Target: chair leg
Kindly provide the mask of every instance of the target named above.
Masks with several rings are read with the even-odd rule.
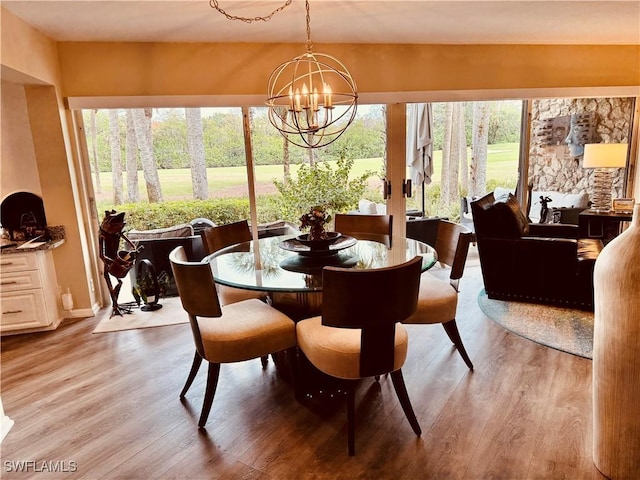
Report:
[[[447,334],[456,347],[461,356],[469,369],[473,371],[474,368],[472,363],[462,342],[457,326],[455,319],[449,321],[442,324]]]
[[[391,372],[391,377],[394,388],[403,410],[413,430],[419,437],[422,433],[410,401],[406,388],[401,369]]]
[[[355,386],[350,384],[347,390],[347,408],[348,448],[348,452],[349,456],[355,456]]]
[[[184,398],[186,394],[193,382],[196,376],[202,362],[202,358],[196,350],[191,369],[186,382],[180,394],[180,398]]]
[[[205,396],[202,410],[198,425],[201,428],[205,427],[216,391],[220,369],[220,364],[209,362],[207,382]]]

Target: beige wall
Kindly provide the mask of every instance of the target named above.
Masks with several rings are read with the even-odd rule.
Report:
[[[640,90],[640,46],[415,45],[348,45],[315,45],[314,51],[333,54],[346,64],[355,80],[362,100],[371,103],[428,100],[422,92],[442,100],[453,100],[459,95],[505,98],[504,90],[516,98],[535,96],[547,91],[588,92],[592,95],[618,90],[618,95],[636,96]],[[129,43],[59,43],[62,74],[64,79],[63,94],[68,97],[132,97],[165,96],[218,96],[218,102],[235,105],[233,95],[243,102],[254,100],[252,104],[264,104],[268,75],[277,65],[303,52],[300,45]]]
[[[32,134],[27,113],[27,106],[24,85],[2,80],[1,85],[1,118],[0,181],[0,200],[17,191],[26,191],[41,196],[40,176],[37,168]]]
[[[89,282],[91,271],[86,246],[88,240],[79,213],[78,191],[75,180],[74,154],[61,91],[55,86],[61,84],[58,57],[57,44],[26,24],[20,19],[0,7],[2,76],[3,81],[21,82],[23,86],[24,103],[20,106],[20,112],[13,112],[23,120],[27,119],[28,125],[22,123],[20,127],[28,130],[17,130],[3,121],[2,127],[3,143],[26,143],[20,148],[33,153],[29,158],[5,158],[5,148],[2,149],[2,165],[12,163],[12,171],[37,172],[29,182],[35,184],[39,176],[39,191],[42,196],[48,223],[52,225],[65,225],[67,242],[53,251],[58,284],[70,290],[74,298],[78,316],[90,315],[96,302],[94,293],[90,291]],[[17,188],[10,184],[6,185],[4,175],[2,185],[9,190]],[[22,180],[18,180],[18,185],[23,185]],[[5,107],[3,102],[3,118]]]
[[[55,252],[58,283],[71,287],[77,306],[82,309],[90,308],[96,299],[88,286],[91,273],[89,254],[93,240],[86,232],[92,219],[80,213],[88,210],[86,198],[76,178],[79,164],[74,133],[69,122],[71,115],[64,102],[68,100],[71,106],[153,106],[263,105],[268,75],[277,64],[304,52],[301,44],[256,45],[252,44],[98,43],[54,42],[0,7],[2,79],[42,87],[28,87],[25,94],[42,194],[50,223],[65,224],[69,242]],[[411,101],[466,100],[489,98],[526,98],[564,96],[640,96],[640,46],[406,45],[315,45],[315,51],[336,55],[347,65],[356,80],[363,103],[391,103]],[[636,191],[640,186],[640,175],[636,174]]]

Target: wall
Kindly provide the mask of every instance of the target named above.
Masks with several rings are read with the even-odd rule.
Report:
[[[314,51],[336,55],[348,67],[357,84],[361,100],[365,103],[377,103],[432,100],[429,96],[451,101],[464,94],[469,99],[508,95],[512,98],[553,97],[541,93],[553,89],[564,89],[569,97],[573,89],[583,89],[599,96],[624,87],[627,95],[636,95],[640,81],[640,46],[498,45],[346,45],[314,45]],[[63,95],[70,97],[99,97],[102,102],[123,100],[116,97],[129,97],[130,104],[120,103],[120,107],[143,104],[150,99],[156,102],[171,101],[171,96],[213,96],[228,106],[264,103],[267,81],[270,73],[277,65],[303,52],[299,44],[210,44],[61,42],[59,48],[63,80]]]
[[[632,98],[584,98],[580,99],[553,99],[537,100],[532,102],[531,126],[532,135],[529,156],[529,182],[533,182],[533,190],[544,191],[557,191],[565,193],[577,193],[589,191],[590,180],[594,169],[582,169],[582,156],[575,157],[571,155],[569,146],[564,142],[556,146],[546,146],[541,143],[541,130],[546,119],[575,114],[592,114],[593,122],[593,139],[588,143],[628,143],[629,139],[634,103]],[[625,169],[618,169],[614,177],[614,190],[612,194],[614,198],[623,196]]]
[[[42,196],[39,173],[37,167],[33,142],[27,111],[27,104],[23,85],[2,80],[1,85],[1,100],[2,107],[1,111],[0,188],[0,200],[17,191],[27,191]]]
[[[42,196],[49,225],[65,225],[66,243],[53,251],[57,279],[60,286],[71,290],[76,306],[73,316],[91,316],[96,303],[95,295],[89,287],[91,278],[90,261],[86,246],[88,241],[79,212],[78,186],[75,177],[74,151],[71,132],[66,120],[66,111],[60,89],[55,86],[61,85],[57,44],[6,10],[0,7],[2,80],[21,84],[24,90],[24,102],[16,106],[14,114],[23,120],[28,119],[28,128],[23,122],[19,131],[6,126],[3,120],[2,134],[18,135],[18,138],[3,138],[3,142],[17,143],[26,142],[21,148],[32,152],[35,165],[28,165],[17,158],[5,158],[3,149],[2,163],[17,161],[12,167],[15,172],[25,168],[29,171],[37,169],[39,180],[39,190]],[[5,107],[3,102],[3,117]]]

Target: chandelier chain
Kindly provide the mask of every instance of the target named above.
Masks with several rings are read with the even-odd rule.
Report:
[[[209,0],[209,5],[230,20],[239,20],[246,23],[252,23],[258,21],[262,21],[266,22],[270,20],[277,13],[283,10],[292,3],[292,0],[286,0],[284,4],[272,11],[269,15],[265,16],[247,17],[238,16],[229,14],[223,9],[219,5],[219,0]],[[307,12],[308,10],[308,4],[307,6]]]
[[[313,44],[311,40],[310,18],[310,8],[309,1],[305,0],[306,16],[306,26],[307,40],[306,45],[308,53],[309,52],[311,52]]]

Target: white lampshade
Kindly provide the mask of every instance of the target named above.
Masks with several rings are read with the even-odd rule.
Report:
[[[626,166],[628,144],[624,143],[612,143],[608,144],[602,143],[597,144],[586,144],[584,147],[583,168],[622,168]]]

